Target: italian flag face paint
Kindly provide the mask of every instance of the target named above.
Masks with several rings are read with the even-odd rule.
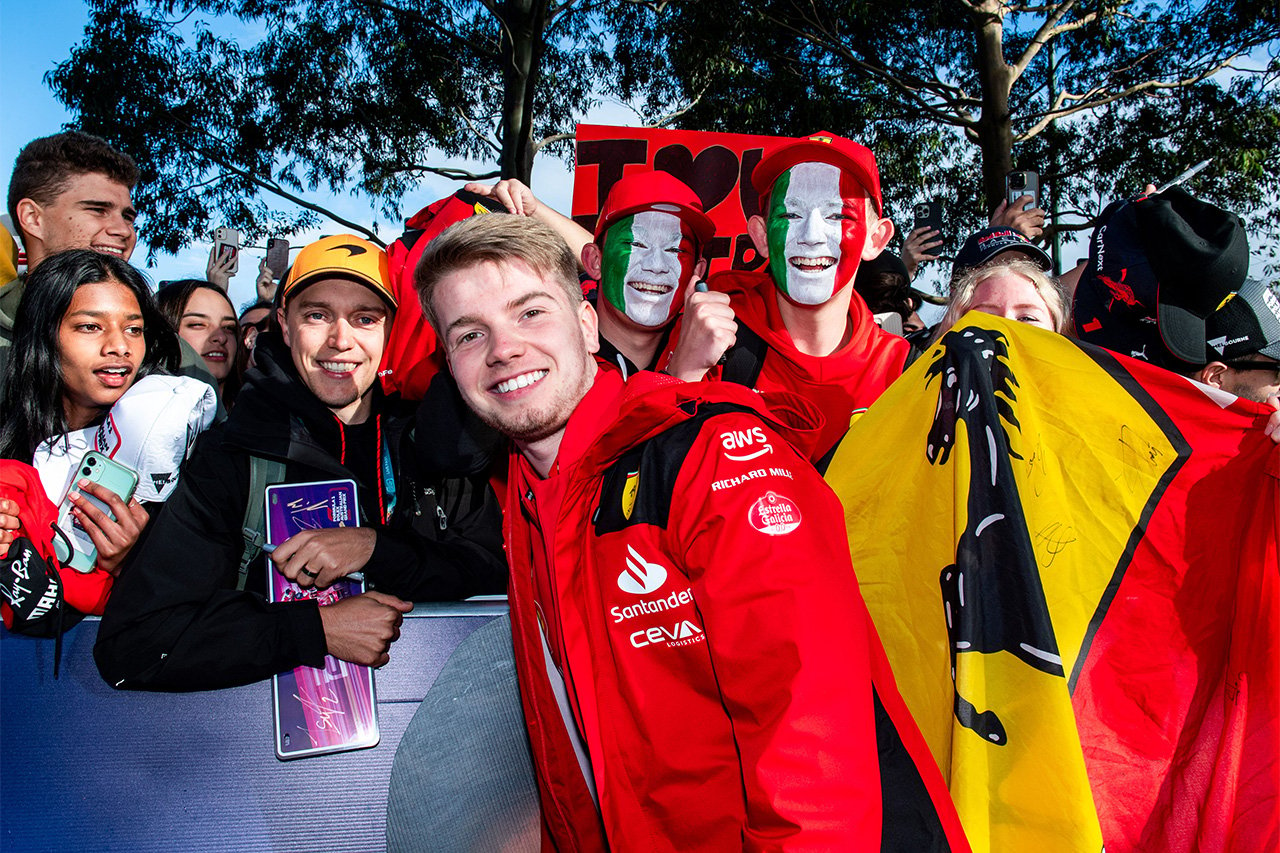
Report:
[[[602,254],[601,293],[610,304],[637,325],[647,327],[661,327],[671,320],[683,305],[684,286],[690,280],[695,263],[694,242],[688,229],[675,214],[661,211],[645,211],[621,219],[607,229]]]
[[[827,163],[807,162],[798,164],[782,174],[773,185],[766,222],[770,269],[776,285],[788,299],[799,304],[816,305],[830,300],[835,293],[852,283],[865,246],[868,230],[866,193],[853,177]]]

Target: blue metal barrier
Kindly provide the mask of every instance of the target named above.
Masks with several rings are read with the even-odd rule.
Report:
[[[65,634],[60,679],[53,680],[53,641],[16,636],[0,629],[0,850],[7,851],[365,851],[384,850],[389,773],[401,736],[453,649],[471,632],[506,610],[505,601],[418,605],[406,618],[389,664],[377,672],[376,685],[381,742],[372,749],[281,762],[274,757],[271,683],[191,694],[117,692],[102,682],[91,657],[99,621],[89,619]]]

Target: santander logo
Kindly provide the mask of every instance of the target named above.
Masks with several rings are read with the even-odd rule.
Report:
[[[645,560],[630,544],[628,548],[627,569],[618,576],[618,585],[622,591],[637,595],[649,594],[661,588],[667,579],[668,571],[662,565]]]

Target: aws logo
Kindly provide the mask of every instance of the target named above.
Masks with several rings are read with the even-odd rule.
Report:
[[[725,458],[732,461],[750,461],[772,452],[772,448],[767,435],[761,427],[757,426],[747,430],[734,430],[719,434]]]
[[[657,626],[636,631],[630,635],[630,641],[634,648],[639,648],[661,644],[671,647],[689,645],[704,640],[704,632],[702,628],[690,620],[683,620],[669,628],[665,626]]]
[[[668,570],[662,565],[645,560],[630,544],[628,548],[629,555],[626,561],[627,567],[618,577],[618,586],[622,591],[637,595],[649,594],[661,588],[668,578]]]

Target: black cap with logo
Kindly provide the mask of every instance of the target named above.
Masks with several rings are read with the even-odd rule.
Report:
[[[984,265],[1002,253],[1016,251],[1026,255],[1046,272],[1052,268],[1052,260],[1046,252],[1015,229],[1005,226],[990,226],[973,233],[965,241],[955,258],[952,274],[952,284],[967,271]]]
[[[1214,361],[1230,361],[1249,355],[1260,354],[1280,361],[1280,300],[1266,284],[1256,280],[1248,280],[1238,292],[1228,297],[1206,320],[1206,359]]]

